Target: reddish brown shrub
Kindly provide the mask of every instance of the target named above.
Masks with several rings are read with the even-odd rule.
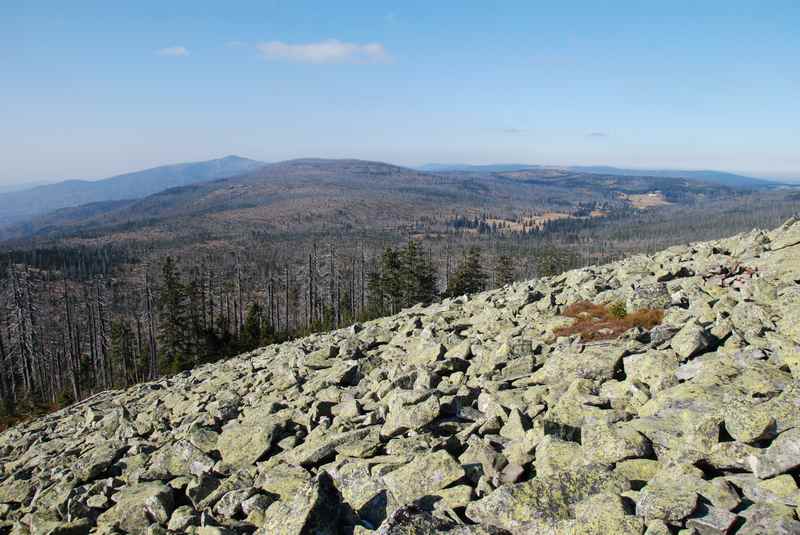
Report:
[[[639,327],[645,330],[649,330],[663,322],[664,311],[655,309],[644,309],[618,317],[622,314],[611,306],[599,305],[586,301],[581,301],[567,307],[564,312],[565,316],[575,319],[572,325],[560,328],[554,331],[555,336],[569,336],[577,334],[585,341],[592,341],[616,339],[631,328]]]

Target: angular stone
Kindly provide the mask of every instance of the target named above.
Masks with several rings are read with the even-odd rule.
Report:
[[[103,476],[115,460],[121,456],[126,449],[112,443],[105,443],[97,446],[84,454],[75,461],[72,468],[73,472],[78,480],[82,482],[90,481]]]
[[[691,528],[703,535],[726,535],[737,519],[738,516],[726,510],[708,506],[701,503],[693,515],[686,522],[687,528]]]
[[[745,443],[753,443],[768,438],[774,434],[776,423],[774,417],[759,410],[744,410],[740,408],[734,407],[725,415],[725,428],[732,437],[738,441]]]
[[[384,476],[384,482],[400,505],[407,504],[417,499],[443,489],[465,477],[465,472],[461,465],[450,456],[445,450],[440,450],[433,453],[416,456],[411,462]]]
[[[602,493],[620,493],[628,489],[627,482],[600,466],[587,466],[571,471],[559,473],[544,477],[538,477],[523,483],[502,486],[483,499],[472,502],[466,507],[466,516],[474,522],[506,530],[515,535],[552,531],[559,521],[568,520],[574,517],[574,509],[576,504],[595,494]]]
[[[280,463],[264,467],[256,478],[255,482],[256,486],[269,493],[277,495],[283,500],[288,500],[302,489],[311,484],[312,478],[311,474],[306,470],[301,467],[285,463]]]
[[[574,442],[566,441],[547,435],[536,447],[536,453],[535,466],[537,475],[544,477],[570,470],[588,464],[583,454],[584,452],[580,444]]]
[[[145,534],[147,526],[154,522],[161,525],[166,525],[174,509],[173,492],[171,488],[159,482],[148,482],[124,488],[116,499],[116,505],[100,515],[97,520],[98,526],[116,527],[133,534]]]
[[[615,464],[614,472],[628,480],[635,483],[640,486],[643,486],[657,474],[661,467],[660,463],[656,460],[648,459],[629,459]]]
[[[409,405],[397,404],[393,405],[381,430],[381,435],[385,437],[392,437],[410,430],[417,431],[434,420],[439,416],[441,409],[439,401],[435,396],[430,396],[424,401],[420,403]]]
[[[756,503],[744,510],[738,515],[746,519],[745,523],[736,533],[736,535],[796,535],[800,534],[800,523],[795,519],[794,510],[780,504],[774,504]]]
[[[444,532],[453,533],[451,529],[457,526],[452,522],[435,517],[429,513],[413,505],[407,505],[398,509],[379,526],[378,535],[436,535]]]
[[[760,452],[750,459],[752,470],[756,476],[762,479],[770,478],[789,471],[800,466],[800,428],[795,428],[784,432],[777,437],[767,449]]]
[[[637,515],[642,516],[646,521],[661,520],[669,524],[677,523],[689,516],[695,511],[698,501],[697,491],[682,484],[680,477],[661,472],[648,482],[646,486],[640,491],[639,498],[636,504]]]
[[[679,361],[677,355],[671,351],[652,351],[641,354],[628,356],[623,359],[625,373],[628,379],[637,380],[649,386],[652,394],[677,384],[677,378],[675,373],[678,368]]]
[[[626,309],[628,313],[634,312],[643,309],[663,309],[671,304],[671,298],[666,284],[659,282],[658,283],[642,285],[632,291],[626,302]]]
[[[408,361],[413,364],[420,365],[431,364],[438,360],[445,355],[446,349],[441,343],[430,343],[422,342],[408,350]]]
[[[385,486],[379,479],[372,476],[369,469],[369,464],[362,462],[350,462],[331,472],[336,486],[341,493],[343,500],[358,514],[359,518],[366,520],[373,525],[378,525],[385,519],[387,512],[388,500]]]
[[[582,428],[582,445],[583,455],[587,460],[589,464],[611,464],[629,459],[647,457],[652,451],[649,440],[637,431],[625,424],[612,424],[600,423],[593,425],[587,425]]]
[[[641,535],[644,527],[644,522],[641,518],[628,514],[621,496],[609,493],[600,493],[589,497],[575,505],[575,522],[574,531],[575,535],[607,535],[611,534],[626,535]]]
[[[317,464],[335,455],[336,451],[347,445],[357,444],[365,439],[375,428],[364,428],[338,433],[321,432],[313,436],[309,435],[303,443],[290,451],[287,457],[292,463],[303,466],[309,466]]]
[[[238,424],[226,427],[219,437],[217,446],[224,462],[232,466],[241,467],[252,465],[269,451],[280,427],[272,422],[250,422],[246,424]]]
[[[671,342],[671,346],[680,357],[685,360],[705,350],[710,345],[710,338],[704,329],[695,323],[688,323],[674,336]]]
[[[173,444],[163,447],[152,455],[148,473],[153,479],[166,479],[172,477],[191,475],[199,476],[201,474],[211,472],[215,462],[200,449],[187,440],[179,440]]]
[[[527,415],[523,414],[519,409],[513,408],[510,412],[508,419],[500,431],[501,436],[510,440],[516,440],[520,441],[525,439],[527,430],[531,428],[530,420]]]
[[[341,503],[339,494],[334,485],[331,477],[325,472],[321,472],[310,484],[296,493],[290,500],[274,502],[265,512],[262,525],[256,533],[264,535],[304,535],[308,534],[323,535],[337,535],[338,531],[337,525],[341,509]]]
[[[190,526],[200,526],[200,516],[191,506],[180,506],[174,510],[166,527],[171,531],[182,532],[186,532]]]

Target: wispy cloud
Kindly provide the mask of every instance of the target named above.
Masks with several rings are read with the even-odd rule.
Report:
[[[604,138],[609,137],[609,134],[604,132],[599,132],[595,131],[597,132],[591,132],[586,135],[586,137],[591,138]]]
[[[242,48],[244,47],[248,44],[242,41],[234,40],[233,41],[229,41],[225,43],[225,46],[229,48]]]
[[[527,130],[525,129],[519,128],[515,128],[511,127],[513,128],[505,128],[501,129],[502,132],[508,134],[523,134],[527,132]]]
[[[257,44],[257,48],[265,59],[272,61],[285,61],[320,64],[331,63],[376,63],[387,62],[390,58],[383,45],[379,43],[369,43],[363,44],[343,42],[335,39],[323,40],[325,41],[297,44],[291,44],[279,41],[274,41]]]
[[[189,50],[183,46],[172,46],[170,47],[161,48],[155,52],[160,56],[179,57],[184,57],[189,55]]]

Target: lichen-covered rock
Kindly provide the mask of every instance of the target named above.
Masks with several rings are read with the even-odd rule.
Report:
[[[664,470],[651,479],[640,492],[636,506],[637,514],[647,521],[654,520],[661,520],[669,524],[675,524],[680,522],[691,515],[697,507],[699,497],[695,489],[691,486],[684,485],[680,474]]]
[[[710,343],[710,339],[708,334],[705,329],[693,322],[687,324],[677,332],[671,341],[671,346],[680,357],[685,360],[699,353],[708,347]]]
[[[593,464],[612,464],[629,459],[647,457],[652,450],[648,439],[634,429],[622,423],[612,424],[602,422],[597,424],[584,426],[582,434],[582,450],[585,457]]]
[[[770,478],[789,471],[800,466],[800,428],[793,428],[779,435],[768,448],[760,452],[751,459],[751,464],[754,474],[758,477],[762,479]]]
[[[336,535],[338,521],[341,511],[339,494],[334,485],[331,477],[327,473],[323,472],[308,485],[299,491],[289,501],[276,501],[266,510],[263,520],[263,524],[257,532],[264,535],[303,535],[312,533],[320,535]]]
[[[121,456],[126,449],[113,443],[105,443],[97,446],[84,454],[76,460],[72,468],[74,475],[79,481],[86,482],[100,477],[105,474],[114,461]]]
[[[462,479],[465,475],[464,469],[450,454],[443,450],[418,456],[411,462],[391,472],[383,477],[385,484],[399,504],[408,504],[419,498],[436,492]]]
[[[253,422],[245,424],[238,424],[227,427],[219,437],[217,446],[224,462],[236,466],[243,466],[252,465],[270,449],[279,427],[273,422],[266,422]]]
[[[163,525],[167,524],[174,509],[174,499],[172,489],[160,482],[148,482],[125,488],[115,498],[116,504],[98,517],[97,524],[102,527],[115,527],[134,534],[145,533],[147,527],[152,523]]]
[[[671,298],[666,284],[662,282],[656,282],[642,285],[632,291],[626,302],[626,309],[629,313],[643,309],[663,309],[671,304]],[[673,275],[665,274],[659,278],[663,279],[672,278]]]
[[[678,381],[675,373],[678,368],[679,360],[676,353],[669,351],[651,351],[644,353],[624,357],[624,368],[627,378],[639,381],[647,385],[652,393],[660,391],[675,385]]]
[[[181,440],[164,447],[154,453],[147,471],[148,479],[167,479],[171,476],[184,476],[193,475],[198,476],[202,474],[211,472],[215,462],[192,443],[186,440]]]
[[[381,431],[382,436],[391,437],[403,433],[410,430],[417,431],[434,420],[438,417],[441,409],[439,401],[436,396],[430,396],[424,401],[414,404],[406,405],[399,401],[391,407]]]
[[[645,522],[628,511],[621,496],[611,493],[600,493],[589,497],[575,505],[575,511],[574,534],[579,535],[606,535],[610,534],[629,535],[641,535]]]
[[[534,533],[538,530],[554,529],[558,522],[575,518],[575,505],[592,495],[600,493],[612,493],[619,494],[627,489],[628,485],[622,478],[599,466],[587,466],[571,471],[558,473],[519,484],[502,486],[488,496],[468,505],[466,509],[466,516],[477,523],[507,530],[513,534]]]

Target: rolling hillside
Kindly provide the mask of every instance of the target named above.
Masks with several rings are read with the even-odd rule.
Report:
[[[88,231],[94,234],[126,229],[141,231],[148,227],[166,229],[176,237],[202,231],[220,237],[256,227],[261,231],[284,232],[332,231],[353,228],[372,229],[410,224],[423,218],[455,217],[476,210],[497,212],[505,217],[531,210],[547,211],[556,209],[567,213],[589,205],[609,209],[636,206],[631,196],[656,194],[666,203],[688,204],[701,200],[732,196],[736,192],[722,186],[678,179],[600,175],[558,170],[528,170],[497,173],[467,172],[427,173],[379,162],[356,160],[301,159],[265,165],[235,177],[172,188],[141,199],[98,203],[60,210],[6,230],[5,237],[46,236],[66,236]]]
[[[784,182],[712,170],[647,169],[634,169],[605,166],[549,166],[513,163],[503,164],[472,165],[466,164],[442,164],[435,163],[419,166],[420,170],[432,172],[462,172],[501,173],[524,170],[532,172],[563,171],[604,175],[623,176],[674,178],[686,179],[704,182],[742,189],[766,189],[774,187],[786,186]]]
[[[141,198],[169,188],[228,177],[252,170],[265,164],[260,162],[236,156],[228,156],[223,158],[207,161],[167,165],[136,172],[124,174],[96,181],[72,180],[43,185],[28,189],[0,194],[0,225],[20,222],[35,216],[45,214],[62,208],[71,207],[92,203]]]

